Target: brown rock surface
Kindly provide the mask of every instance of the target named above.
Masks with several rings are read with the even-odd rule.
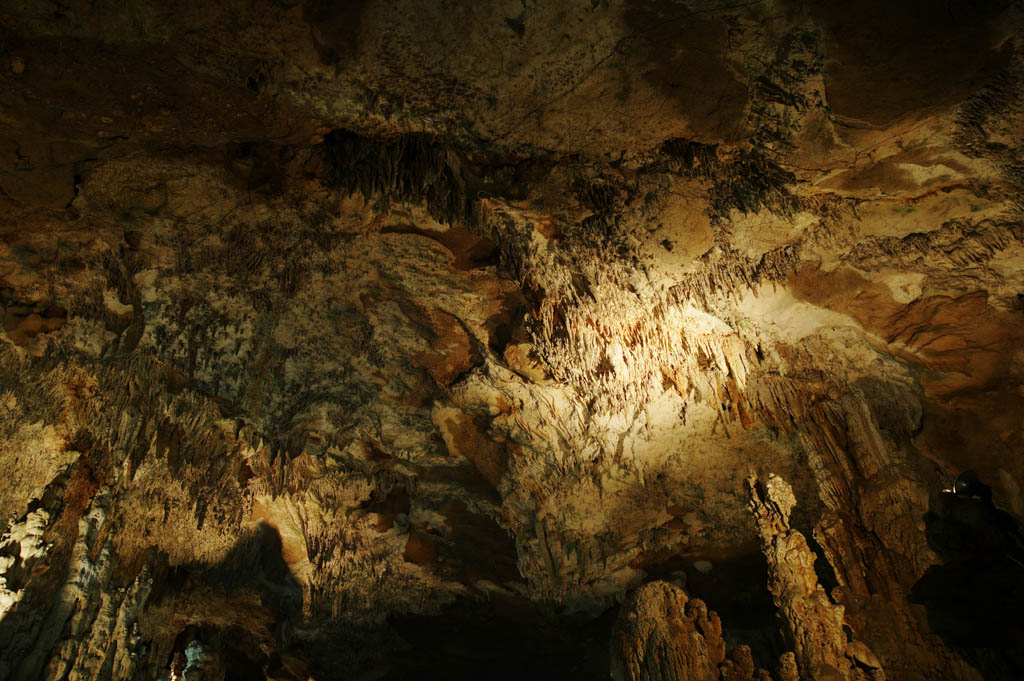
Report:
[[[974,629],[1006,637],[965,636],[948,622],[992,590],[966,577],[962,608],[943,609],[942,585],[985,570],[959,540],[941,491],[970,468],[992,492],[958,498],[972,535],[995,536],[996,584],[1014,609],[1015,524],[1024,519],[1024,204],[1024,15],[1019,3],[658,0],[439,3],[432,0],[133,2],[23,0],[0,8],[0,679],[333,679],[606,678],[612,654],[622,679],[690,671],[714,678],[838,679],[1024,679],[1014,617]],[[617,618],[627,635],[606,646]]]
[[[844,607],[831,602],[825,591],[819,584],[814,568],[815,557],[802,533],[791,528],[790,519],[796,500],[789,485],[776,475],[762,482],[753,477],[748,479],[751,507],[769,566],[769,588],[786,626],[785,637],[792,644],[799,674],[802,678],[849,680],[867,678],[885,679],[885,674],[873,653],[860,641],[848,641],[844,632]],[[870,669],[870,676],[859,666]]]
[[[731,651],[727,660],[720,618],[699,599],[690,599],[682,588],[658,581],[646,584],[635,591],[624,605],[612,635],[611,676],[615,681],[667,681],[677,679],[692,679],[696,681],[746,681],[769,678],[766,672],[755,668],[749,647],[741,646]]]

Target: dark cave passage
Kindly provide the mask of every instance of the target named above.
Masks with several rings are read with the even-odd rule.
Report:
[[[1018,616],[1024,606],[1024,537],[1016,520],[1009,514],[993,506],[990,498],[943,492],[933,497],[926,519],[929,545],[939,556],[942,562],[930,568],[915,585],[911,593],[911,601],[926,606],[930,629],[962,654],[989,679],[1015,678],[1024,675],[1024,628]]]

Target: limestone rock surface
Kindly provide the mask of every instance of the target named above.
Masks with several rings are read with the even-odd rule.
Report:
[[[720,618],[699,599],[689,599],[683,589],[665,582],[658,581],[646,584],[635,591],[624,606],[612,636],[611,677],[616,681],[657,681],[677,679],[692,679],[696,681],[730,681],[771,680],[766,670],[755,669],[749,647],[741,646],[730,651],[727,656]]]
[[[218,0],[18,0],[0,8],[0,679],[334,679],[605,678],[615,655],[621,679],[688,670],[732,680],[769,668],[776,679],[885,678],[897,681],[1024,679],[1013,622],[998,640],[961,635],[935,592],[973,560],[971,543],[950,542],[943,490],[970,468],[992,494],[960,499],[981,535],[998,537],[998,583],[1012,601],[1024,506],[1024,9],[1012,1],[479,0]],[[607,643],[624,612],[641,618],[622,625],[630,650]],[[646,661],[638,640],[678,641]],[[698,600],[727,623],[721,632],[697,612]]]

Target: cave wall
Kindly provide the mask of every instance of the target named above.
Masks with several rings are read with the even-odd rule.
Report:
[[[607,673],[607,638],[619,607],[644,582],[669,579],[735,620],[733,636],[778,677],[777,656],[795,648],[775,623],[783,606],[768,587],[776,564],[751,513],[748,475],[786,479],[797,505],[786,517],[823,577],[820,603],[893,679],[1012,677],[1014,663],[956,648],[930,629],[927,606],[909,601],[915,583],[945,559],[930,545],[924,516],[961,470],[975,469],[1010,518],[1023,519],[1024,319],[1021,9],[1007,2],[893,3],[714,2],[267,2],[247,3],[21,2],[0,7],[0,443],[6,484],[0,488],[0,680],[164,677],[371,678],[465,674],[530,659],[540,674],[581,679]],[[826,678],[795,651],[800,678]],[[451,630],[446,645],[421,632],[434,626]]]

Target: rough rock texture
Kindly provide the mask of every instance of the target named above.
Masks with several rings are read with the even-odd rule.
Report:
[[[751,508],[769,566],[769,587],[784,623],[786,640],[793,645],[798,674],[811,679],[884,679],[885,675],[877,657],[860,641],[848,640],[844,631],[844,606],[833,604],[818,582],[814,569],[815,556],[803,535],[790,527],[790,517],[796,502],[790,486],[774,474],[762,483],[753,477],[747,480],[751,496]]]
[[[709,610],[701,599],[689,599],[683,589],[662,581],[647,583],[635,591],[624,605],[612,637],[611,676],[615,681],[667,681],[677,679],[691,679],[695,681],[732,681],[771,680],[767,671],[755,669],[749,646],[740,646],[726,653],[726,645],[722,638],[722,624],[717,614]]]
[[[1024,223],[1024,17],[1019,3],[758,0],[384,1],[266,0],[207,3],[19,0],[0,9],[0,679],[481,678],[600,678],[607,674],[609,631],[630,591],[656,579],[682,584],[727,621],[722,639],[783,679],[883,669],[888,680],[1022,678],[1016,638],[960,637],[933,591],[970,561],[970,544],[937,547],[924,517],[943,516],[932,500],[968,467],[991,487],[994,508],[971,515],[999,526],[1000,574],[1023,561],[1014,527],[1024,518]],[[752,523],[745,478],[788,480],[799,506],[762,496]],[[802,640],[808,617],[831,628]],[[775,551],[780,536],[799,550]]]

